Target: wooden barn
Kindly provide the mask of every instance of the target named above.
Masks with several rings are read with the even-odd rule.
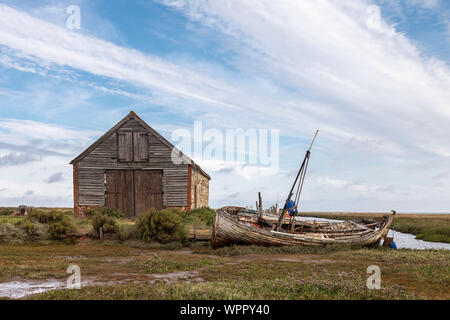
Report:
[[[74,210],[76,216],[83,216],[87,210],[107,207],[120,209],[127,217],[139,216],[150,209],[178,208],[185,210],[208,206],[210,176],[189,158],[176,149],[171,143],[158,133],[139,117],[135,112],[131,112],[71,162],[73,166]],[[173,154],[182,156],[182,161],[178,158],[173,156]]]

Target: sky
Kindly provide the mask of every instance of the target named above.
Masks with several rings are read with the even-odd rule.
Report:
[[[278,0],[247,0],[211,1],[202,0],[68,1],[7,1],[0,1],[0,206],[69,206],[73,205],[72,166],[68,163],[132,110],[174,144],[177,130],[194,131],[194,123],[202,122],[203,130],[215,129],[224,134],[231,129],[261,129],[279,132],[279,170],[267,170],[266,164],[212,159],[186,152],[210,174],[210,206],[215,208],[226,205],[254,206],[258,191],[262,192],[264,207],[285,199],[315,131],[320,130],[313,148],[299,208],[305,211],[359,211],[450,212],[450,1],[442,0]]]

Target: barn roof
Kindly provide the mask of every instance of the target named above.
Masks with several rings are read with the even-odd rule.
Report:
[[[69,163],[71,164],[75,164],[79,162],[108,138],[114,133],[125,123],[129,120],[133,119],[136,121],[144,128],[161,142],[168,147],[178,152],[181,157],[186,164],[192,165],[193,168],[209,179],[211,179],[209,175],[198,165],[191,159],[180,151],[171,143],[150,126],[143,120],[133,111],[129,111],[131,112],[126,116],[96,141],[85,150],[78,156]]]

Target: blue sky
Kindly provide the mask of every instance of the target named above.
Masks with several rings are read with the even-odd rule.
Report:
[[[275,174],[266,174],[263,166],[209,161],[193,158],[212,176],[210,202],[213,207],[225,205],[253,205],[259,190],[268,206],[285,197],[314,131],[320,129],[318,140],[314,147],[301,205],[302,210],[367,211],[450,212],[450,2],[442,0],[376,1],[299,0],[221,1],[186,0],[132,1],[71,1],[0,1],[0,206],[18,205],[67,206],[72,205],[72,177],[70,161],[132,109],[168,139],[176,129],[193,130],[194,121],[203,121],[204,129],[262,128],[280,130],[280,170]],[[72,4],[80,7],[81,29],[67,29],[67,8]],[[381,15],[380,25],[376,29],[367,27],[368,7],[378,5]]]

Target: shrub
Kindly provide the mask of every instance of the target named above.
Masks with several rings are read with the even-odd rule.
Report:
[[[199,208],[191,210],[190,212],[186,212],[184,213],[184,217],[185,223],[201,224],[209,226],[212,226],[214,222],[215,216],[215,212],[214,210],[209,208],[210,207],[202,207],[204,208]]]
[[[85,213],[86,216],[88,217],[92,217],[98,215],[105,215],[112,218],[124,218],[124,214],[118,209],[110,208],[104,208],[102,209],[88,209]]]
[[[69,220],[65,219],[63,219],[63,220],[55,222],[50,225],[48,229],[49,238],[53,240],[61,240],[65,239],[75,232],[75,229],[73,225]]]
[[[62,221],[64,217],[64,213],[60,211],[54,210],[47,212],[35,210],[33,210],[33,212],[30,216],[35,219],[40,223],[48,223]]]
[[[1,231],[4,235],[4,237],[1,237],[0,240],[3,241],[7,242],[11,244],[18,244],[23,243],[23,242],[27,237],[25,230],[16,224],[11,223],[1,224]]]
[[[92,224],[94,229],[98,236],[100,233],[100,227],[101,229],[102,227],[104,235],[106,233],[115,233],[116,231],[116,223],[115,219],[105,215],[98,214],[94,216],[92,220]]]
[[[3,216],[10,215],[15,212],[15,210],[11,208],[1,208],[0,211],[0,216]]]
[[[106,215],[112,218],[123,218],[124,216],[124,215],[120,210],[111,208],[105,208],[101,210],[101,214],[104,215]]]
[[[24,219],[17,223],[17,226],[20,226],[25,232],[26,237],[29,238],[26,240],[44,240],[48,239],[48,234],[47,229],[49,228],[45,225],[37,222],[34,222],[32,219],[28,218],[29,219]]]
[[[39,235],[36,225],[29,219],[25,219],[27,220],[23,220],[21,224],[22,228],[24,229],[27,235],[31,238],[37,238]]]
[[[117,237],[118,235],[119,240],[124,241],[129,240],[136,237],[136,229],[134,225],[120,224],[122,225],[117,225],[116,231]]]
[[[182,215],[179,210],[165,210],[157,211],[153,208],[146,213],[138,218],[136,222],[136,229],[138,237],[143,240],[149,242],[155,240],[161,243],[165,243],[173,241],[184,241],[186,238],[186,231],[183,224]]]

